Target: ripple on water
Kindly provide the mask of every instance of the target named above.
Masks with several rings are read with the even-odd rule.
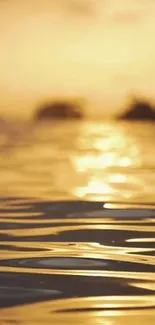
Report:
[[[128,206],[126,211],[124,206],[107,209],[103,203],[91,202],[53,202],[39,202],[26,199],[11,199],[0,202],[0,247],[1,251],[0,262],[0,304],[1,308],[0,319],[1,323],[16,322],[22,324],[37,323],[44,324],[52,322],[59,324],[67,323],[74,319],[75,324],[81,322],[85,324],[101,324],[104,319],[104,324],[128,324],[134,320],[151,325],[155,323],[155,298],[154,294],[155,288],[155,263],[154,230],[155,214],[154,209],[142,209],[138,206]]]

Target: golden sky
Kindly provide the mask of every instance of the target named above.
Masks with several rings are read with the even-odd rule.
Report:
[[[155,0],[21,0],[0,0],[0,95],[1,103],[0,112],[13,115],[18,114],[26,117],[30,116],[35,107],[36,103],[43,99],[59,96],[85,97],[88,101],[90,115],[109,112],[114,114],[122,105],[125,98],[131,93],[138,93],[155,98],[155,44],[154,40],[155,30]]]

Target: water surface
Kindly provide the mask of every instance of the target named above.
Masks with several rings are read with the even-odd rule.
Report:
[[[16,131],[1,129],[0,134],[0,251],[0,323],[5,324],[86,324],[127,325],[134,321],[138,323],[151,325],[155,324],[155,216],[155,176],[154,145],[153,141],[155,133],[154,124],[103,123],[89,122],[34,126],[22,125],[22,128],[17,125]]]

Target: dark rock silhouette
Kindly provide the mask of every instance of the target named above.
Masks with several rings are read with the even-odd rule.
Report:
[[[155,110],[152,104],[150,103],[146,100],[141,100],[135,99],[131,104],[126,112],[118,116],[117,119],[126,120],[154,120],[155,122]]]
[[[35,116],[35,120],[42,121],[58,120],[71,119],[82,119],[84,116],[79,104],[71,102],[65,101],[55,101],[53,102],[49,102],[42,105],[40,107],[37,111]]]

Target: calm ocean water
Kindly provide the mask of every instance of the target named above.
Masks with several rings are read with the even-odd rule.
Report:
[[[15,124],[10,128],[0,128],[0,315],[0,324],[43,325],[47,324],[128,325],[135,321],[138,324],[155,325],[155,149],[154,145],[155,131],[155,124],[102,122],[88,122],[77,123],[62,123],[36,126],[24,124],[20,127]]]

